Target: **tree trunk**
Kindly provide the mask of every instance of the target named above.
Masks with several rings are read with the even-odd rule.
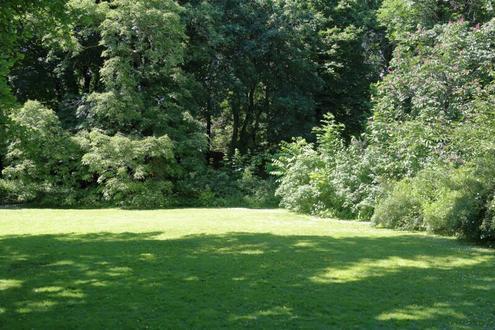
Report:
[[[242,154],[246,154],[251,147],[250,142],[250,134],[248,133],[248,129],[251,125],[253,121],[254,113],[255,109],[254,108],[254,101],[256,86],[253,86],[248,93],[248,104],[246,110],[246,114],[240,134],[239,150]]]
[[[91,93],[91,84],[93,80],[93,76],[91,68],[85,68],[84,73],[84,77],[83,92],[86,93]]]
[[[231,158],[234,154],[236,148],[237,150],[238,144],[239,129],[240,123],[240,104],[239,95],[236,93],[232,102],[231,103],[231,107],[233,116],[232,131],[232,133],[231,140],[228,157]]]
[[[254,125],[252,132],[252,144],[254,148],[256,145],[256,138],[259,130],[261,115],[264,110],[267,114],[269,111],[269,103],[270,105],[268,87],[265,87],[265,95],[264,106],[263,108],[259,107],[256,110],[255,120]]]
[[[208,100],[207,104],[206,121],[206,131],[208,139],[208,152],[211,151],[212,133],[212,120],[213,106],[213,102],[211,98],[211,96]]]

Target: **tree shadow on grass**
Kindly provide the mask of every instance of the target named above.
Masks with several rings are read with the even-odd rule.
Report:
[[[159,232],[140,234],[127,233],[117,234],[14,236],[0,238],[0,328],[163,328],[221,328],[257,327],[326,328],[330,327],[361,328],[433,327],[446,328],[495,328],[495,254],[490,251],[464,246],[447,239],[406,234],[392,237],[353,237],[337,238],[317,236],[279,236],[270,234],[234,233],[223,235],[197,235],[174,239],[162,239]]]

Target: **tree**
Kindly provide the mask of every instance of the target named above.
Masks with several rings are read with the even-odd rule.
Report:
[[[423,30],[410,35],[408,41],[402,41],[395,51],[389,74],[376,87],[374,114],[369,137],[373,149],[382,156],[381,165],[377,165],[385,176],[396,179],[405,176],[413,176],[427,164],[442,158],[447,161],[459,159],[461,148],[450,148],[455,129],[476,117],[473,112],[475,101],[487,93],[486,89],[493,80],[492,67],[495,58],[493,32],[494,20],[479,27],[471,28],[467,22],[461,22],[439,25],[431,30]]]
[[[122,206],[135,207],[161,207],[168,206],[171,202],[173,184],[168,180],[173,163],[174,157],[172,141],[166,136],[156,137],[148,137],[140,139],[126,137],[120,134],[111,137],[95,130],[88,134],[81,135],[79,140],[85,153],[81,160],[82,164],[88,166],[89,173],[96,173],[99,191],[105,200]]]
[[[387,28],[388,36],[391,40],[396,42],[405,41],[408,37],[408,33],[416,31],[419,27],[425,29],[433,28],[437,24],[442,24],[458,20],[465,20],[471,23],[471,25],[481,24],[490,20],[495,13],[495,9],[491,0],[472,0],[468,1],[460,0],[439,1],[423,0],[408,1],[406,0],[384,0],[382,5],[378,13],[378,18],[381,24]]]
[[[24,58],[14,69],[10,77],[16,96],[21,100],[35,97],[55,108],[62,121],[62,126],[78,133],[77,140],[85,153],[80,155],[79,162],[84,171],[90,171],[76,180],[83,191],[97,187],[103,197],[116,203],[123,198],[106,192],[110,182],[119,181],[140,191],[130,189],[142,197],[128,202],[135,206],[144,204],[155,188],[154,205],[164,205],[157,200],[164,194],[180,193],[179,181],[203,169],[202,154],[205,144],[204,134],[200,133],[200,124],[194,118],[196,106],[190,90],[194,84],[181,70],[185,41],[184,28],[179,15],[182,9],[173,1],[74,1],[70,0],[66,5],[64,14],[71,24],[52,26],[48,34],[43,31],[30,34],[22,43]],[[114,178],[98,181],[100,166],[95,155],[100,150],[111,150],[118,143],[127,144],[130,155],[116,153],[111,156],[115,164],[125,164],[128,156],[135,155],[133,162],[142,162],[141,166],[133,166],[132,170],[147,168],[153,162],[153,170],[145,179],[132,174],[130,179],[120,178],[120,172],[108,169],[106,176],[113,172]],[[166,157],[153,156],[160,148],[168,150]],[[38,87],[40,79],[47,81],[46,89]],[[13,146],[15,136],[8,140]],[[155,168],[161,164],[160,171]]]
[[[15,191],[13,192],[18,202],[36,201],[43,202],[52,198],[70,204],[74,203],[74,194],[81,176],[80,161],[82,153],[77,143],[63,130],[57,117],[53,110],[47,108],[35,101],[27,101],[24,106],[11,114],[10,119],[12,123],[9,135],[9,143],[5,159],[7,165],[3,171],[5,179],[14,183]]]
[[[48,30],[55,25],[56,17],[61,20],[64,18],[63,11],[65,0],[57,0],[53,1],[47,0],[40,1],[20,0],[6,0],[2,2],[2,8],[0,12],[0,46],[2,53],[0,56],[0,171],[3,167],[3,156],[5,152],[9,122],[7,111],[15,105],[15,100],[11,95],[10,88],[8,84],[7,77],[11,68],[21,56],[18,49],[19,42],[29,37],[35,29]]]
[[[319,29],[320,40],[316,45],[315,60],[319,68],[318,73],[324,82],[324,87],[315,97],[317,108],[317,122],[323,119],[324,114],[329,112],[333,114],[337,121],[345,125],[344,136],[349,141],[351,136],[361,134],[364,129],[367,119],[371,115],[370,90],[369,85],[379,80],[390,57],[389,45],[385,39],[385,31],[379,25],[376,19],[376,13],[382,1],[335,1],[305,1],[310,10],[322,20]]]
[[[101,45],[104,49],[102,55],[105,59],[100,74],[104,87],[102,92],[94,91],[85,97],[85,102],[78,108],[78,113],[83,115],[83,126],[91,130],[98,129],[108,137],[99,139],[102,144],[110,143],[122,135],[129,136],[135,144],[141,143],[146,146],[152,136],[158,139],[171,139],[176,163],[165,167],[169,172],[167,179],[174,178],[175,182],[186,175],[200,170],[202,166],[201,155],[204,150],[205,140],[198,124],[186,107],[193,104],[188,89],[188,78],[182,72],[180,66],[183,60],[183,52],[185,39],[183,26],[179,14],[181,9],[174,1],[144,1],[116,0],[111,3],[100,26]],[[90,163],[93,158],[85,156],[85,164],[92,168]]]
[[[264,1],[242,2],[229,0],[210,3],[189,1],[187,7],[186,20],[188,24],[187,30],[191,43],[188,49],[186,68],[200,83],[203,97],[202,106],[207,123],[207,131],[214,145],[214,135],[227,124],[230,137],[220,139],[225,142],[222,148],[232,156],[236,148],[242,153],[253,152],[261,146],[270,147],[298,132],[310,131],[314,117],[314,104],[313,95],[320,87],[321,81],[316,74],[316,67],[310,57],[312,39],[316,34],[315,17],[296,4],[282,1]],[[287,120],[279,121],[281,115]],[[293,125],[296,121],[304,125]]]
[[[495,47],[495,19],[474,28],[467,22],[453,22],[410,33],[408,40],[401,40],[395,49],[388,75],[374,87],[373,114],[365,134],[347,144],[340,137],[341,128],[331,117],[324,121],[322,127],[316,130],[318,143],[314,146],[301,139],[282,147],[280,158],[275,161],[280,185],[277,191],[285,207],[300,211],[332,216],[372,219],[378,224],[396,228],[425,229],[440,233],[456,234],[473,239],[493,239],[492,220],[492,201],[495,184],[493,177],[495,141],[493,102]]]

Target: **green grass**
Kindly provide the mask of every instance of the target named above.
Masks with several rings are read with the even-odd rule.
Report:
[[[81,210],[0,210],[0,329],[30,328],[206,328],[332,328],[476,328],[493,329],[495,325],[495,251],[471,246],[448,238],[376,229],[365,223],[322,220],[293,214],[280,210],[213,209],[184,210],[161,211]]]

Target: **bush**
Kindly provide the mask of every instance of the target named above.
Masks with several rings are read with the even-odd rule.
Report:
[[[79,136],[79,141],[85,152],[81,163],[86,166],[90,174],[89,178],[95,177],[98,184],[97,190],[104,201],[124,207],[137,208],[155,208],[168,206],[172,204],[172,184],[170,180],[174,173],[173,145],[168,136],[139,138],[131,138],[120,135],[109,136],[100,131],[95,130]]]
[[[9,181],[1,179],[0,180],[0,205],[12,204],[16,203],[18,199],[18,195],[16,192],[16,185],[13,181]]]
[[[282,206],[298,212],[330,217],[370,219],[373,211],[373,198],[376,187],[372,170],[371,158],[364,156],[366,151],[364,143],[356,139],[352,139],[351,143],[346,146],[341,136],[343,126],[335,122],[333,116],[327,115],[323,121],[323,126],[314,130],[317,135],[318,143],[316,147],[302,139],[296,139],[291,143],[284,143],[278,156],[274,163],[275,170],[273,173],[279,177],[279,186],[276,193],[281,199]]]
[[[480,228],[481,232],[480,238],[483,240],[488,240],[495,241],[495,192],[490,194],[490,196],[485,206],[485,214],[483,218],[483,221]]]
[[[5,195],[10,202],[35,202],[40,204],[71,205],[74,201],[74,197],[81,175],[80,161],[82,152],[75,140],[62,129],[57,116],[52,110],[45,107],[40,103],[35,101],[27,101],[23,107],[10,114],[11,128],[9,132],[9,144],[5,159],[7,165],[2,172],[4,177],[3,190],[6,190]]]
[[[451,235],[458,234],[465,237],[475,239],[479,237],[479,223],[478,223],[480,208],[476,199],[472,194],[458,190],[448,190],[446,191],[441,191],[438,199],[428,204],[424,204],[424,221],[428,230],[437,233]]]
[[[409,230],[419,230],[424,229],[422,206],[421,200],[416,191],[413,183],[409,180],[404,180],[396,184],[382,201],[377,206],[371,221],[377,225],[382,227]]]
[[[239,186],[243,192],[243,201],[248,207],[255,208],[264,208],[277,207],[281,201],[275,195],[276,184],[273,178],[262,178],[254,174],[254,169],[251,167],[247,167],[243,172],[241,179],[239,181]]]
[[[303,139],[297,139],[292,143],[284,143],[278,156],[274,161],[274,169],[273,174],[279,176],[279,186],[276,191],[276,196],[281,198],[280,205],[295,212],[308,213],[316,213],[320,190],[315,182],[315,174],[320,168],[323,169],[325,164],[321,157],[314,149],[313,145],[308,143]]]
[[[353,138],[348,146],[342,149],[334,155],[335,161],[335,166],[329,173],[328,177],[336,196],[333,208],[341,210],[340,215],[346,218],[356,218],[362,220],[369,220],[373,214],[375,203],[375,197],[378,192],[378,186],[376,182],[376,176],[373,169],[375,159],[367,150],[364,142]],[[338,203],[341,203],[340,208]]]
[[[254,156],[250,155],[242,156],[237,152],[232,159],[224,159],[222,168],[218,169],[209,168],[195,175],[191,176],[179,181],[175,188],[178,206],[205,207],[240,207],[265,208],[278,207],[280,200],[275,195],[276,185],[273,178],[267,175],[268,171],[267,166],[268,161],[272,156],[268,153],[259,154]]]
[[[174,199],[171,195],[171,183],[166,181],[150,181],[135,183],[131,184],[127,193],[130,198],[120,201],[120,203],[123,208],[136,209],[147,209],[166,208],[170,207],[175,203]]]
[[[378,204],[373,217],[373,222],[378,225],[390,228],[422,230],[426,230],[440,234],[455,235],[472,240],[485,240],[493,238],[493,218],[491,209],[493,205],[489,192],[494,190],[493,182],[485,166],[481,167],[476,164],[467,164],[459,168],[453,168],[439,165],[423,170],[415,178],[405,179],[394,184],[389,194],[385,194]]]

